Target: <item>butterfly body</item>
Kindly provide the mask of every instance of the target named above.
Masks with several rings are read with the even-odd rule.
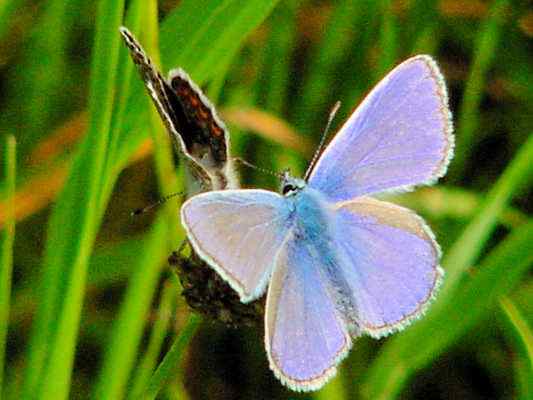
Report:
[[[331,214],[328,203],[321,194],[317,191],[307,186],[296,191],[296,193],[284,196],[286,201],[289,205],[291,212],[290,218],[291,224],[291,229],[294,230],[294,234],[303,237],[314,240],[322,240],[327,234],[334,219]]]
[[[242,302],[252,301],[267,292],[265,314],[265,346],[271,369],[283,383],[296,391],[317,390],[335,374],[337,365],[351,347],[353,338],[364,334],[378,338],[402,329],[424,313],[442,280],[443,272],[439,265],[440,251],[431,231],[422,219],[410,210],[375,199],[371,195],[388,191],[408,190],[416,185],[433,182],[444,174],[452,154],[453,144],[452,128],[445,86],[437,66],[429,56],[418,56],[405,61],[388,74],[369,94],[346,122],[303,180],[284,175],[281,194],[259,189],[214,191],[192,197],[182,206],[181,217],[190,242],[196,253],[221,275],[239,295]]]

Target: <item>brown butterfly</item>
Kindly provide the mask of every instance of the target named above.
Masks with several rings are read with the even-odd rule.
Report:
[[[137,66],[148,92],[165,124],[168,131],[178,152],[183,154],[192,173],[201,186],[191,192],[199,191],[218,190],[238,187],[231,160],[229,156],[229,134],[225,125],[218,116],[214,107],[200,89],[191,79],[183,69],[179,68],[171,70],[167,79],[158,71],[139,43],[127,28],[121,27],[120,32],[133,60]]]

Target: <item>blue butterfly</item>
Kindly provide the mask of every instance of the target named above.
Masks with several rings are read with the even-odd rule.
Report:
[[[263,190],[228,190],[207,192],[191,198],[182,206],[181,215],[190,243],[199,256],[218,272],[239,295],[242,302],[249,302],[262,296],[268,287],[265,316],[265,345],[271,368],[282,383],[295,390],[304,391],[319,389],[334,375],[338,364],[346,355],[355,337],[366,334],[377,338],[402,329],[424,312],[441,281],[443,272],[439,265],[440,251],[431,231],[422,219],[411,211],[368,196],[387,191],[406,190],[416,185],[432,183],[445,174],[453,149],[452,124],[444,81],[434,61],[428,56],[416,56],[397,66],[368,95],[343,126],[303,180],[285,174],[281,194]]]

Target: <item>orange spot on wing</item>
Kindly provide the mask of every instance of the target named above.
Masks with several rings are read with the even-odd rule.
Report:
[[[195,108],[199,106],[200,103],[198,99],[194,96],[190,96],[188,99],[189,103]]]
[[[213,122],[212,122],[210,127],[213,134],[218,137],[218,136],[222,136],[223,132],[223,130],[219,127]]]

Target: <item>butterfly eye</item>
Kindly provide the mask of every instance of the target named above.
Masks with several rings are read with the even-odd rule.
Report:
[[[283,186],[282,190],[282,194],[285,195],[289,193],[297,190],[296,186],[295,186],[291,184],[287,184]]]

